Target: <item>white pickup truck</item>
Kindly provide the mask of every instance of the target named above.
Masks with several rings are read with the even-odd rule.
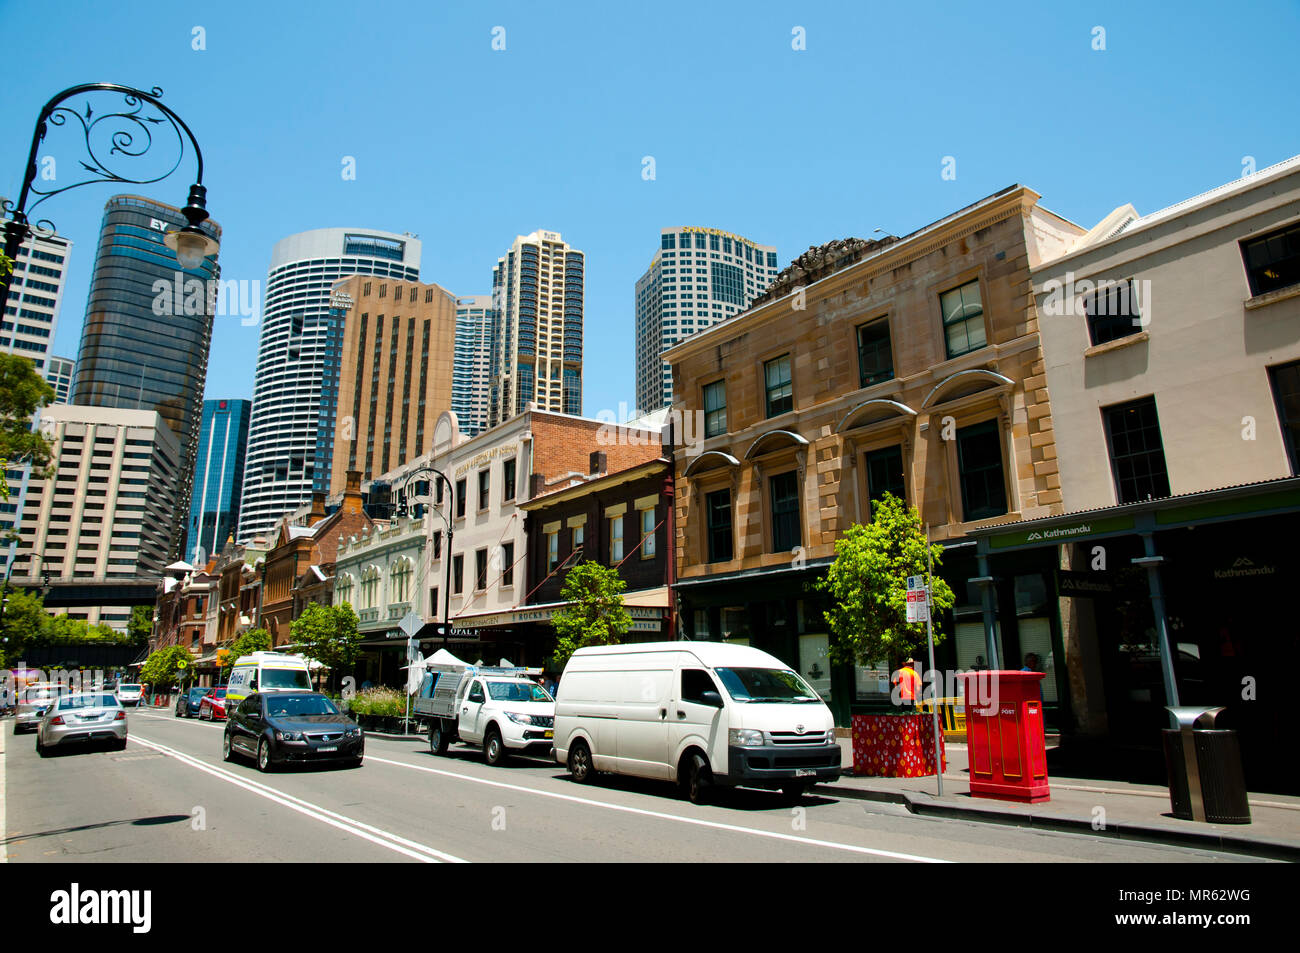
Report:
[[[428,664],[415,703],[415,716],[428,724],[430,751],[443,756],[452,740],[482,747],[487,764],[499,765],[512,753],[548,756],[553,743],[554,701],[547,691],[531,677],[541,671],[510,667],[493,667],[461,664]]]

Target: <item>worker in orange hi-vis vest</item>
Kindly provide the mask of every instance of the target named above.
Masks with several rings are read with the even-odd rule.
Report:
[[[895,675],[894,684],[896,685],[898,697],[902,707],[915,707],[922,680],[915,669],[915,659],[908,658],[901,669]]]

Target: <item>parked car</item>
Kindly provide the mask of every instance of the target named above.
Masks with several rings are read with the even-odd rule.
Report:
[[[590,783],[600,771],[676,781],[694,803],[705,802],[714,787],[739,785],[780,790],[794,801],[812,784],[832,781],[840,776],[842,755],[836,739],[833,715],[819,695],[796,673],[778,659],[753,647],[707,642],[668,642],[582,648],[573,654],[562,675],[555,705],[554,756],[579,783]]]
[[[202,720],[227,720],[227,688],[223,686],[212,690],[201,698],[198,711],[198,717]]]
[[[541,685],[532,680],[529,669],[467,665],[449,657],[451,661],[428,666],[414,704],[416,716],[428,723],[430,751],[435,754],[443,755],[452,741],[481,746],[487,763],[496,766],[512,753],[548,756],[552,744],[554,715],[554,700]]]
[[[175,708],[175,717],[193,717],[197,715],[202,698],[214,691],[213,687],[193,687],[178,696]]]
[[[224,731],[222,748],[223,760],[230,761],[237,755],[254,758],[259,770],[267,772],[286,762],[341,762],[351,767],[360,767],[364,753],[364,736],[361,728],[349,717],[341,712],[326,695],[315,692],[275,692],[254,694],[242,700],[233,711]]]
[[[116,698],[122,706],[138,707],[141,702],[143,697],[143,686],[139,684],[127,683],[119,683],[116,687],[115,692]]]
[[[66,694],[47,709],[39,724],[36,743],[37,752],[43,757],[48,756],[54,748],[76,743],[107,742],[115,749],[124,750],[128,744],[126,712],[113,692]]]

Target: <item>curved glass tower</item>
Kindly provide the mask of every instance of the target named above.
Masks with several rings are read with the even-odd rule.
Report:
[[[412,235],[356,228],[327,228],[290,235],[275,244],[266,288],[237,541],[243,542],[271,530],[279,518],[309,500],[314,489],[329,489],[329,435],[320,433],[321,416],[333,417],[339,408],[337,387],[345,307],[332,307],[331,290],[339,280],[357,274],[418,282],[421,242]]]
[[[92,278],[72,389],[72,404],[157,411],[176,439],[180,450],[180,477],[177,498],[172,509],[171,559],[179,555],[188,517],[212,330],[218,264],[215,255],[207,257],[198,269],[182,270],[173,251],[164,245],[165,232],[187,226],[180,209],[139,196],[118,195],[107,202]],[[209,219],[200,228],[219,242],[221,227]]]

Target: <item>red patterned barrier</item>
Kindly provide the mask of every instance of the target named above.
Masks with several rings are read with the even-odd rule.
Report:
[[[934,733],[932,715],[853,715],[851,720],[854,774],[862,776],[910,778],[935,775]],[[943,764],[946,770],[946,753]],[[941,736],[940,743],[942,752],[943,741]]]

